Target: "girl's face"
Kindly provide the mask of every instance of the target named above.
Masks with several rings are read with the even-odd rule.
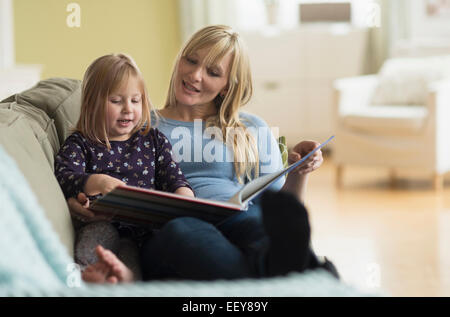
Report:
[[[141,120],[142,114],[142,94],[139,80],[134,76],[130,76],[127,82],[121,85],[118,89],[108,96],[107,107],[107,114],[106,118],[107,122],[107,127],[108,139],[111,141],[127,141],[131,136],[132,132]]]
[[[182,57],[179,62],[178,69],[175,81],[175,96],[177,101],[177,105],[187,106],[210,105],[219,93],[225,94],[228,82],[231,59],[231,54],[228,54],[216,65],[209,67],[205,65],[204,60],[208,52],[208,48],[203,48],[189,55]]]

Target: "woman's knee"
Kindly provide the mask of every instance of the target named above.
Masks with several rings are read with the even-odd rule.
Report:
[[[163,254],[171,253],[189,249],[201,245],[202,241],[209,240],[221,233],[210,223],[209,223],[196,218],[188,217],[180,217],[167,222],[158,232],[144,243],[144,249],[147,256],[151,249],[150,253],[162,255]]]
[[[158,235],[162,235],[161,234],[173,237],[182,236],[188,236],[196,232],[204,230],[211,230],[216,231],[216,228],[211,224],[205,221],[196,218],[190,217],[180,217],[172,220],[166,223],[161,229]]]
[[[177,272],[177,265],[188,265],[192,253],[196,250],[201,249],[204,240],[210,240],[209,237],[216,235],[218,231],[213,225],[199,219],[188,217],[180,217],[167,222],[161,229],[152,236],[145,240],[140,250],[141,261],[145,279],[161,274],[163,275],[169,272]]]

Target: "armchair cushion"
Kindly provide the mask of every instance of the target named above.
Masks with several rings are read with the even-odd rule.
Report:
[[[450,55],[448,56],[437,56],[422,58],[395,58],[387,60],[383,65],[379,73],[379,80],[378,85],[372,97],[371,104],[376,105],[425,105],[427,101],[428,91],[428,87],[430,83],[450,77]]]

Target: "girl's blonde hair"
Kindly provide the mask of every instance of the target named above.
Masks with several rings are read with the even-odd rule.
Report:
[[[81,110],[80,117],[75,129],[91,141],[105,145],[109,150],[111,148],[107,133],[106,117],[107,113],[108,96],[113,93],[118,89],[132,76],[137,78],[141,86],[142,102],[142,118],[131,133],[133,134],[145,127],[141,134],[147,134],[150,129],[150,111],[152,107],[148,95],[143,77],[138,67],[134,61],[130,56],[123,54],[110,54],[98,58],[89,66],[84,76],[82,84]]]
[[[249,59],[244,45],[238,33],[234,32],[231,27],[222,25],[215,25],[205,27],[194,34],[186,44],[177,58],[171,79],[165,108],[176,105],[175,86],[175,79],[177,75],[179,62],[183,58],[190,55],[203,48],[208,48],[208,53],[204,60],[207,67],[217,65],[226,54],[231,54],[230,71],[225,95],[218,94],[214,100],[217,110],[217,114],[208,118],[206,122],[207,128],[212,126],[220,128],[226,144],[232,147],[234,154],[234,168],[237,179],[242,183],[244,176],[249,180],[259,175],[259,160],[257,144],[255,139],[249,132],[241,121],[239,115],[239,109],[250,100],[253,90]]]

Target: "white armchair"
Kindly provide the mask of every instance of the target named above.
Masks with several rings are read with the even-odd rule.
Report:
[[[394,176],[397,168],[419,168],[430,173],[433,177],[433,183],[435,190],[443,187],[443,174],[450,170],[450,81],[443,80],[427,83],[426,88],[426,94],[423,105],[375,105],[371,104],[380,79],[380,75],[365,76],[340,79],[334,82],[335,94],[335,124],[336,137],[333,149],[333,159],[337,166],[337,185],[342,186],[343,167],[347,165],[365,165],[389,168]]]

